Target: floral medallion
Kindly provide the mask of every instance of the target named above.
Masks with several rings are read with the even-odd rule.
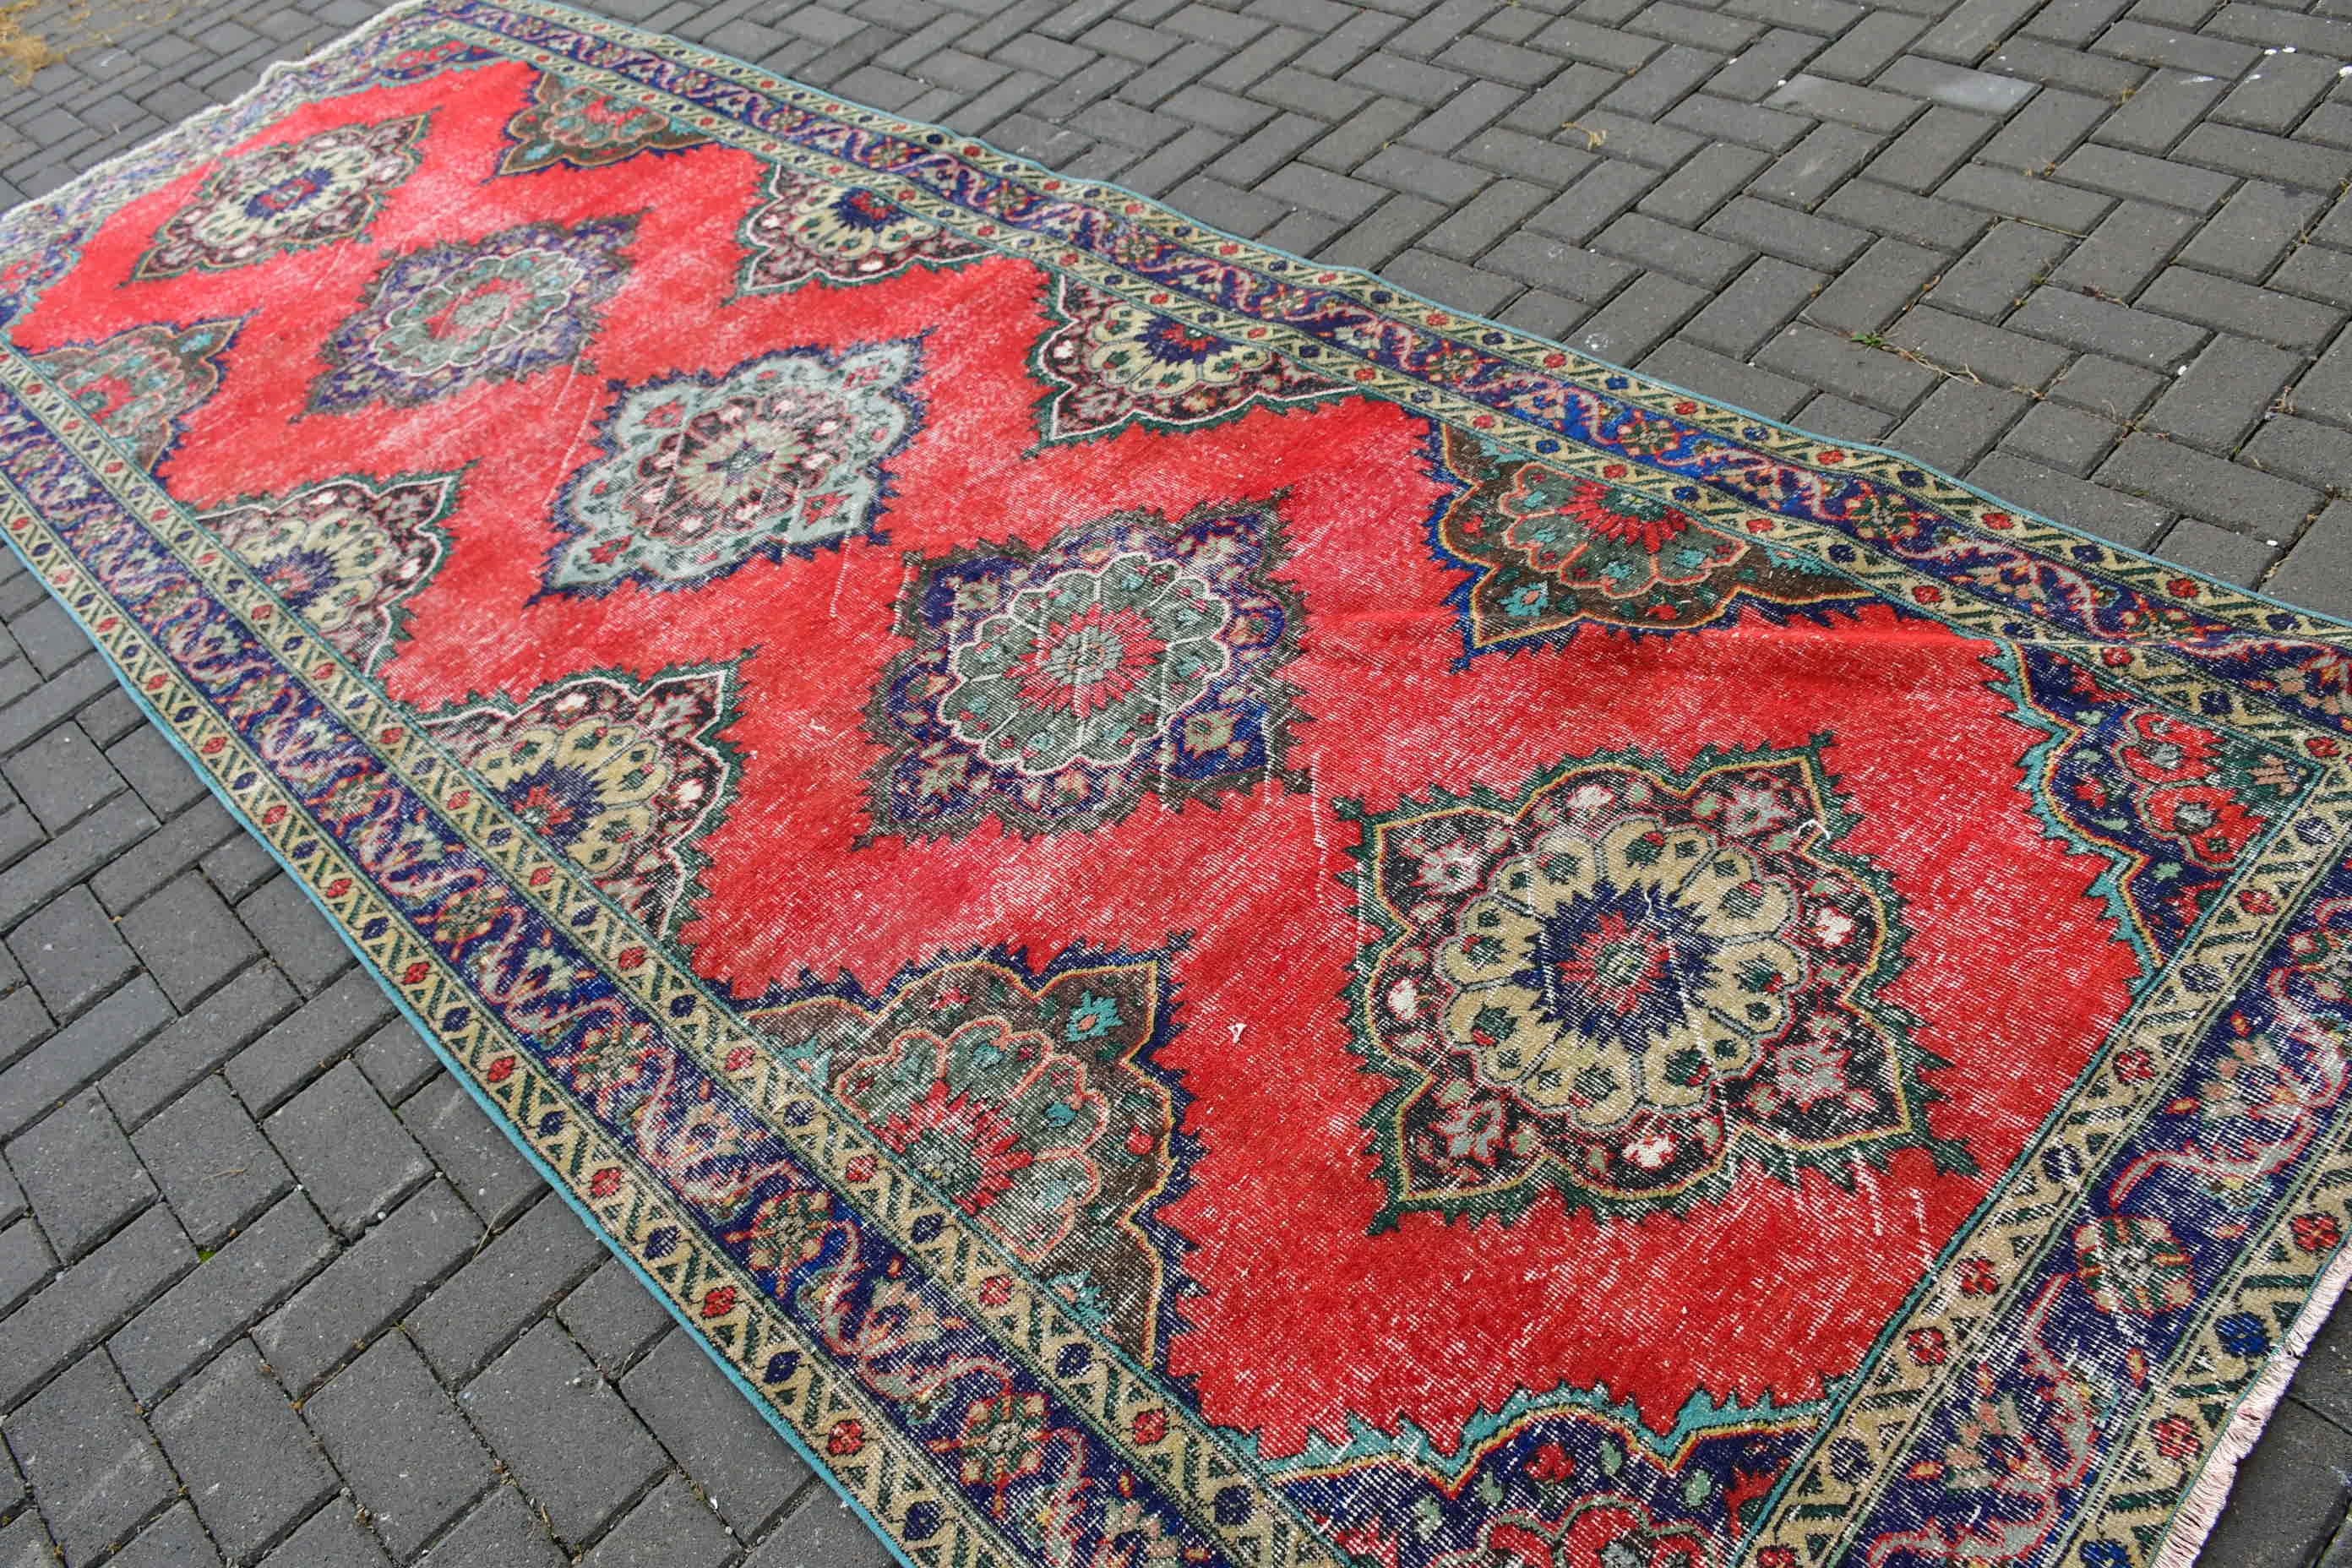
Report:
[[[1177,522],[1148,510],[1115,514],[1068,531],[1041,551],[1013,542],[962,550],[925,564],[900,598],[898,632],[917,644],[887,670],[868,710],[868,731],[887,752],[870,776],[871,837],[959,837],[991,816],[1023,836],[1092,829],[1123,819],[1148,793],[1173,805],[1254,788],[1271,776],[1305,787],[1283,770],[1297,693],[1276,675],[1296,654],[1304,613],[1296,593],[1272,575],[1285,547],[1272,504],[1202,506]]]
[[[737,285],[740,295],[785,292],[814,278],[846,285],[894,276],[912,265],[949,266],[988,254],[985,247],[952,235],[892,204],[871,190],[804,176],[778,164],[768,171],[763,201],[745,218],[739,234],[748,254]]]
[[[600,452],[566,486],[554,512],[562,537],[551,552],[545,584],[551,591],[598,593],[627,581],[656,589],[699,586],[756,558],[778,560],[863,535],[875,540],[889,486],[887,463],[920,424],[921,405],[908,389],[919,368],[919,342],[908,339],[862,345],[836,353],[811,346],[769,353],[720,374],[687,374],[625,387],[598,432]]]
[[[429,582],[444,560],[450,540],[442,525],[458,500],[458,475],[452,473],[379,480],[354,475],[303,487],[284,496],[247,501],[203,514],[200,521],[320,637],[365,672],[375,672],[389,659],[405,632],[406,603]]]
[[[262,146],[231,159],[211,175],[186,205],[165,221],[131,270],[132,280],[158,280],[196,270],[222,270],[248,265],[272,256],[356,238],[372,224],[386,197],[418,168],[428,115],[415,114],[373,123],[339,126],[299,141]]]
[[[542,74],[532,84],[530,103],[514,115],[504,129],[510,144],[499,161],[499,174],[522,174],[559,166],[587,170],[607,166],[643,153],[673,151],[702,144],[709,139],[656,110],[614,97],[590,87]]]
[[[1151,1062],[1171,1023],[1162,957],[1066,954],[1038,977],[1003,954],[946,961],[908,972],[880,1000],[829,993],[755,1010],[748,1021],[828,1083],[836,1098],[963,1212],[981,1221],[1013,1254],[1146,1364],[1157,1364],[1171,1324],[1166,1301],[1182,1244],[1153,1222],[1150,1211],[1181,1189],[1193,1144],[1178,1130],[1186,1099]]]
[[[1037,408],[1042,433],[1048,443],[1109,435],[1132,422],[1159,429],[1195,427],[1219,422],[1257,405],[1281,407],[1344,393],[1339,384],[1303,371],[1259,342],[1232,340],[1198,331],[1169,317],[1063,277],[1048,288],[1049,312],[1059,324],[1038,343],[1030,359],[1034,373],[1053,389]]]
[[[720,737],[733,717],[733,676],[724,666],[663,673],[644,682],[612,671],[576,676],[548,686],[520,704],[497,699],[430,718],[424,726],[540,837],[576,864],[655,936],[671,935],[683,921],[698,892],[695,879],[704,861],[697,846],[723,819],[739,772],[737,756]]]
[[[1548,1190],[1606,1220],[1720,1197],[1747,1166],[1793,1184],[1809,1166],[1842,1182],[1900,1147],[1926,1146],[1943,1167],[1966,1168],[1966,1152],[1929,1135],[1921,1069],[1940,1064],[1912,1044],[1913,1020],[1877,994],[1900,965],[1899,905],[1885,877],[1833,847],[1853,826],[1818,761],[1827,736],[1801,751],[1701,755],[1685,774],[1638,755],[1600,754],[1538,773],[1518,796],[1433,795],[1381,815],[1343,805],[1363,826],[1352,881],[1375,936],[1360,955],[1351,997],[1358,1049],[1396,1084],[1367,1119],[1390,1195],[1381,1226],[1414,1210],[1514,1219]]]
[[[1726,618],[1742,601],[1784,610],[1864,598],[1853,582],[1816,570],[1759,541],[1706,526],[1654,490],[1627,488],[1642,477],[1629,463],[1607,463],[1596,478],[1553,468],[1449,426],[1441,437],[1440,475],[1464,487],[1440,508],[1433,527],[1434,551],[1441,562],[1474,574],[1456,595],[1467,654],[1563,638],[1584,624],[1646,630],[1674,630]]]
[[[478,241],[436,245],[394,260],[378,273],[361,309],[334,331],[320,352],[330,369],[313,386],[308,405],[311,412],[343,413],[376,401],[400,407],[418,405],[478,382],[510,381],[575,362],[602,323],[602,308],[620,289],[629,268],[624,253],[635,234],[635,216],[596,217],[570,226],[543,223],[513,227]]]
[[[66,345],[31,356],[54,384],[96,420],[144,467],[152,469],[172,447],[181,418],[208,399],[218,387],[224,372],[223,359],[240,324],[236,319],[217,319],[182,327],[163,323],[136,326],[93,343]]]

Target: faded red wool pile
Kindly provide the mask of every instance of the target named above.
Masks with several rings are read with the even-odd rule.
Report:
[[[9,539],[550,1177],[912,1563],[1662,1568],[2182,1563],[2341,1277],[2352,947],[2352,672],[2339,627],[2003,508],[1897,456],[1825,443],[1385,288],[1228,238],[1150,204],[537,0],[431,0],[0,223],[0,515]]]

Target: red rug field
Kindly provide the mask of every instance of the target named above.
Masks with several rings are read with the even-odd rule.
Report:
[[[537,0],[431,0],[0,223],[0,523],[211,783],[310,889],[502,1125],[912,1563],[1601,1568],[2182,1563],[2342,1275],[2352,988],[2352,670],[2341,628],[2002,507],[1896,455],[1823,442],[1383,287],[1225,237],[1150,203]]]

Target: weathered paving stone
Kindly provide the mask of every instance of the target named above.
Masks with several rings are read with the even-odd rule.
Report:
[[[113,1568],[200,1568],[220,1563],[220,1557],[191,1507],[184,1503],[176,1503],[146,1527],[111,1561]]]
[[[78,1014],[138,971],[139,963],[88,889],[77,887],[65,891],[12,931],[6,940],[9,952],[29,978],[52,1016],[64,1020]]]
[[[548,1515],[560,1540],[577,1543],[603,1529],[665,1466],[664,1457],[639,1421],[558,1325],[542,1321],[465,1389],[459,1403]]]
[[[763,1544],[745,1560],[745,1568],[886,1568],[893,1561],[871,1531],[827,1485],[812,1486],[796,1510],[767,1537]]]
[[[294,1409],[249,1341],[239,1340],[156,1410],[153,1426],[208,1533],[234,1558],[252,1559],[286,1534],[337,1488],[336,1478],[317,1452]]]
[[[88,1348],[97,1342],[196,1262],[195,1255],[168,1212],[159,1206],[147,1211],[89,1256],[69,1268],[0,1321],[0,1410],[14,1405]]]
[[[378,1340],[366,1353],[338,1373],[304,1405],[303,1415],[369,1515],[373,1528],[396,1556],[405,1559],[468,1508],[495,1480],[491,1458],[405,1336],[395,1330]]]
[[[545,1190],[545,1182],[511,1141],[488,1117],[454,1078],[445,1075],[415,1093],[400,1107],[400,1119],[486,1225],[503,1226]],[[397,1026],[415,1037],[404,1023]]]
[[[350,948],[293,878],[280,874],[236,902],[236,915],[306,995],[315,995],[353,963]]]
[[[134,1133],[131,1144],[192,1239],[200,1247],[216,1247],[231,1231],[264,1208],[293,1184],[292,1174],[224,1082],[216,1076],[205,1078]]]
[[[623,1394],[668,1451],[700,1482],[717,1510],[738,1534],[751,1539],[814,1479],[809,1468],[685,1331],[668,1332],[620,1382]]]
[[[141,974],[24,1055],[0,1075],[0,1137],[11,1134],[42,1115],[83,1084],[137,1050],[141,1044],[173,1019],[168,1001],[150,978]]]
[[[2317,491],[2143,433],[2128,437],[2099,473],[2120,488],[2207,519],[2258,531],[2273,537],[2293,535],[2319,503]]]
[[[550,1538],[527,1500],[512,1485],[501,1485],[435,1546],[431,1559],[436,1568],[562,1568],[567,1557]]]
[[[714,1568],[735,1555],[736,1542],[710,1508],[696,1498],[681,1479],[673,1477],[660,1484],[611,1530],[582,1561],[584,1568]]]
[[[271,1110],[297,1089],[393,1016],[394,1007],[377,980],[355,968],[236,1055],[227,1064],[226,1079],[248,1109],[258,1116]]]
[[[583,1278],[606,1255],[604,1247],[558,1195],[546,1193],[533,1208],[496,1237],[412,1316],[409,1328],[419,1347],[445,1380],[457,1384],[483,1366],[504,1343]]]
[[[78,1259],[154,1199],[156,1189],[104,1102],[92,1089],[68,1102],[6,1144],[5,1157],[52,1245],[68,1260]]]
[[[392,1568],[392,1561],[377,1540],[359,1521],[355,1509],[343,1499],[331,1499],[265,1558],[262,1568]]]
[[[44,1522],[70,1564],[87,1562],[122,1540],[176,1491],[177,1482],[134,1403],[104,1354],[92,1352],[64,1371],[0,1426],[9,1447],[30,1483]]]
[[[261,950],[203,878],[190,871],[166,884],[120,919],[120,930],[144,965],[176,1006],[184,1009],[257,957]]]
[[[609,1258],[566,1295],[557,1310],[560,1320],[607,1378],[614,1378],[674,1323],[670,1314],[618,1258]]]
[[[0,1230],[0,1313],[6,1313],[47,1280],[58,1269],[56,1256],[34,1222],[19,1220]]]
[[[271,1115],[262,1126],[321,1213],[343,1236],[355,1236],[430,1173],[434,1166],[353,1063],[342,1060]]]
[[[256,1341],[288,1386],[299,1394],[354,1352],[360,1344],[399,1316],[472,1250],[480,1230],[446,1184],[435,1180],[361,1237],[254,1331]]]
[[[287,1296],[333,1254],[333,1237],[300,1194],[289,1194],[194,1268],[108,1341],[109,1349],[135,1394],[149,1403]]]

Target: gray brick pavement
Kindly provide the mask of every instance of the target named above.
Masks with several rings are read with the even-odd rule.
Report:
[[[1208,221],[1395,280],[1833,436],[1892,441],[2076,525],[2340,615],[2352,601],[2352,0],[604,0],[604,8],[860,99],[1162,197]],[[882,1552],[541,1183],[387,1005],[328,928],[121,694],[68,620],[12,561],[0,574],[0,1563],[747,1563],[752,1568],[866,1568]],[[42,193],[366,17],[367,0],[214,5],[44,0],[18,19],[67,55],[0,100],[0,204]],[[2221,1568],[2352,1563],[2352,1314],[2326,1330],[2209,1553]]]

